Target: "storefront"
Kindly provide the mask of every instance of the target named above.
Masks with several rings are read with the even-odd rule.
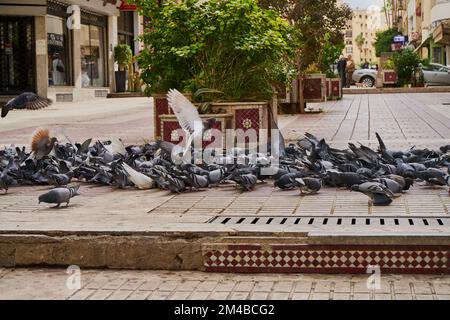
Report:
[[[117,67],[113,58],[113,48],[119,43],[128,43],[135,53],[139,52],[139,44],[135,39],[140,30],[140,18],[132,7],[123,5],[121,0],[51,0],[25,1],[0,0],[0,95],[12,95],[25,91],[32,91],[58,101],[74,101],[106,96],[109,92],[114,91],[114,71]]]

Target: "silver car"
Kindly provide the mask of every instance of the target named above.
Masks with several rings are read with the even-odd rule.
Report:
[[[366,87],[373,87],[375,84],[377,73],[378,71],[375,69],[357,69],[359,70],[355,70],[352,76],[352,80],[356,83],[361,83]]]
[[[427,66],[423,66],[422,69],[424,78],[424,82],[426,86],[431,86],[450,85],[450,68],[440,64],[431,63]]]

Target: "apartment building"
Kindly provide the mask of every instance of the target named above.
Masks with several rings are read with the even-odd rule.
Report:
[[[400,26],[403,34],[408,35],[410,40],[410,47],[415,49],[424,58],[429,58],[432,62],[446,65],[450,65],[450,0],[405,0],[405,4],[406,12]]]
[[[376,32],[387,29],[386,20],[382,13],[380,8],[373,6],[366,9],[358,9],[353,10],[352,18],[348,21],[345,32],[345,47],[343,53],[346,56],[351,54],[356,64],[359,65],[365,62],[376,64],[378,60],[375,53],[374,43],[376,39]]]

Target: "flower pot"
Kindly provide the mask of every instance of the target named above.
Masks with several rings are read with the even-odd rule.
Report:
[[[125,92],[126,90],[126,83],[128,76],[127,71],[115,71],[115,78],[116,88],[116,92]]]

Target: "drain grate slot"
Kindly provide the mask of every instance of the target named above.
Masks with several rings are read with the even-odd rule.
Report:
[[[261,216],[256,217],[242,216],[215,216],[206,223],[229,225],[286,225],[312,226],[333,227],[344,225],[358,228],[365,227],[386,226],[404,228],[423,228],[450,225],[448,217],[430,217],[426,216],[406,217],[399,217],[393,218],[371,216],[371,218],[350,216],[338,217],[326,215],[326,216]]]

